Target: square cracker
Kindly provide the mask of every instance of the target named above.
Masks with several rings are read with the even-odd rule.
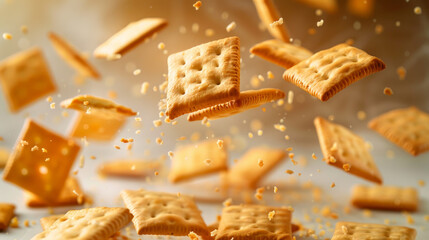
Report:
[[[280,40],[285,42],[289,42],[290,40],[289,35],[287,31],[284,23],[280,25],[275,26],[271,26],[271,23],[278,21],[280,17],[276,7],[272,0],[253,0],[254,3],[258,14],[262,22],[266,27],[272,36]]]
[[[348,6],[348,11],[354,15],[359,16],[357,17],[370,18],[374,11],[374,4],[375,4],[374,0],[348,0],[347,4]]]
[[[84,196],[77,179],[73,177],[68,177],[58,199],[52,203],[47,203],[35,195],[29,192],[25,192],[25,201],[27,206],[35,208],[38,207],[45,207],[50,206],[54,207],[59,206],[63,206],[80,205],[84,203]]]
[[[98,72],[87,59],[72,46],[67,42],[59,36],[52,32],[47,35],[59,56],[78,72],[80,76],[87,77],[91,77],[97,79],[101,78]]]
[[[369,122],[368,126],[392,142],[401,147],[412,155],[416,156],[429,150],[429,115],[415,107],[408,107],[410,108],[392,110],[377,117]]]
[[[291,222],[292,214],[291,210],[287,208],[273,207],[257,205],[235,205],[233,206],[225,207],[222,212],[222,216],[219,224],[219,228],[216,235],[216,240],[228,240],[233,239],[238,240],[253,239],[276,240],[292,240],[292,235]],[[269,212],[275,212],[271,220],[269,218]]]
[[[12,183],[22,188],[27,191],[31,192],[47,203],[54,203],[58,198],[63,188],[75,159],[80,149],[79,145],[72,140],[63,137],[49,130],[38,124],[31,119],[27,119],[24,125],[13,151],[10,156],[4,171],[3,176],[4,180]],[[31,150],[34,146],[38,146],[38,150]],[[46,152],[42,151],[42,148],[46,149]]]
[[[302,47],[275,39],[270,39],[272,40],[267,40],[257,44],[253,46],[250,50],[251,53],[256,55],[268,61],[276,64],[287,69],[308,58],[314,54],[312,52]]]
[[[118,54],[122,55],[136,46],[156,33],[160,31],[167,26],[167,20],[160,18],[145,18],[138,21],[132,22],[127,25],[127,26],[115,34],[99,46],[94,50],[94,56],[98,58],[110,58]]]
[[[163,235],[186,236],[192,231],[199,235],[204,239],[209,239],[210,234],[206,225],[201,216],[201,212],[197,207],[192,198],[185,195],[179,195],[167,193],[146,191],[141,189],[142,190],[125,190],[121,192],[121,196],[123,199],[126,206],[134,216],[133,221],[135,227],[138,234]]]
[[[62,239],[64,240],[79,239],[104,240],[111,236],[130,222],[133,216],[130,214],[128,209],[124,208],[118,208],[99,207],[95,208],[91,208],[79,210],[71,210],[54,222],[48,229],[32,238],[32,240],[51,240]]]
[[[357,48],[344,44],[339,44],[329,49],[323,50],[316,53],[309,58],[302,61],[284,72],[283,77],[285,80],[291,82],[322,101],[326,101],[337,93],[351,84],[367,76],[384,69],[385,65],[379,58],[372,56]]]
[[[119,160],[107,162],[102,163],[99,168],[98,173],[103,176],[123,177],[136,178],[144,178],[153,175],[154,171],[159,171],[163,166],[160,161],[155,161],[139,160]]]
[[[418,202],[419,202],[417,190],[411,187],[383,186],[372,186],[356,185],[352,191],[351,203],[356,207],[360,208],[375,209],[383,210],[402,211],[416,211],[418,207]]]
[[[44,231],[48,230],[50,226],[52,226],[55,221],[64,216],[65,215],[52,215],[50,216],[44,217],[40,219],[40,223],[43,230]]]
[[[240,41],[238,37],[230,37],[203,44],[181,52],[173,54],[168,57],[168,76],[167,107],[166,114],[171,120],[184,114],[225,102],[238,98],[240,93]]]
[[[7,100],[9,107],[12,112],[16,112],[46,95],[56,91],[56,86],[50,73],[41,49],[37,48],[33,48],[19,53],[18,53],[8,58],[0,63],[0,82],[2,86],[4,94]]]
[[[417,234],[415,230],[411,228],[399,226],[390,226],[379,224],[364,223],[346,222],[338,222],[335,227],[334,234],[331,240],[355,240],[366,239],[389,240],[397,239],[404,240],[414,240]]]
[[[117,116],[115,117],[107,117],[102,115],[94,114],[87,114],[83,112],[78,112],[76,117],[71,124],[69,132],[69,136],[72,137],[81,138],[85,137],[89,140],[102,141],[109,141],[114,139],[119,130],[122,128],[126,121],[126,117]]]
[[[0,203],[0,231],[3,230],[7,229],[7,228],[9,225],[10,221],[14,215],[15,206],[13,204],[5,203]]]
[[[250,109],[255,108],[263,104],[276,100],[280,99],[285,97],[285,93],[278,89],[266,88],[268,89],[250,90],[241,92],[238,99],[219,104],[193,112],[188,115],[188,121],[195,121],[204,119],[205,116],[209,119],[215,119],[227,117]]]
[[[326,163],[342,169],[347,163],[350,168],[347,172],[370,181],[381,184],[382,182],[382,177],[368,149],[368,146],[362,138],[356,135],[348,129],[340,125],[332,123],[318,116],[314,121],[319,141]]]
[[[242,188],[255,188],[261,179],[277,165],[283,160],[287,153],[281,149],[275,149],[264,147],[256,147],[258,148],[253,148],[247,151],[234,166],[232,166],[223,178],[223,180],[227,186],[230,185],[233,187]],[[261,168],[258,163],[260,159],[263,160],[263,165]]]
[[[220,149],[217,144],[217,140],[210,140],[179,147],[175,150],[169,175],[169,180],[174,183],[175,183],[187,180],[200,176],[226,170],[228,157],[227,152],[227,146],[226,144]]]

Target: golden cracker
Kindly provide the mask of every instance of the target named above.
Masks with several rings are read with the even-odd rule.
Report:
[[[370,121],[368,125],[369,127],[408,152],[414,156],[418,155],[429,150],[429,114],[422,111],[415,107],[408,107],[410,108],[392,110],[377,117]]]
[[[316,53],[309,58],[297,64],[284,72],[283,77],[286,80],[296,85],[322,101],[326,101],[332,97],[337,93],[351,84],[361,79],[385,68],[385,64],[379,59],[366,53],[364,51],[346,44],[339,44],[329,49],[323,50]]]
[[[254,239],[277,240],[292,240],[292,235],[291,224],[292,212],[287,208],[273,207],[257,205],[235,205],[233,206],[225,207],[222,212],[222,216],[219,224],[219,228],[216,235],[216,240],[228,240],[233,239],[237,240]],[[269,217],[271,211],[272,218]]]
[[[244,154],[236,164],[231,167],[224,177],[223,181],[228,185],[235,187],[253,188],[257,186],[261,179],[267,174],[285,158],[286,154],[282,149],[273,149],[265,147],[257,147],[249,150]],[[259,166],[259,160],[262,160],[264,164],[262,167]]]
[[[417,234],[415,230],[411,228],[399,226],[390,226],[379,224],[364,223],[346,222],[338,222],[335,227],[334,234],[331,240],[355,240],[366,239],[389,240],[397,239],[404,240],[414,240]]]
[[[61,206],[65,206],[80,205],[84,203],[84,196],[83,192],[80,187],[80,185],[77,179],[73,177],[68,177],[60,194],[57,200],[51,203],[47,203],[35,195],[29,192],[25,192],[25,202],[27,206],[33,208],[42,207],[46,207],[50,206],[52,207]]]
[[[97,79],[101,78],[98,72],[86,58],[80,53],[71,45],[59,36],[52,32],[47,35],[57,53],[60,57],[79,73],[82,77],[91,77]]]
[[[312,52],[302,47],[275,39],[270,39],[272,40],[267,40],[257,44],[253,46],[250,50],[251,53],[260,57],[268,61],[276,64],[287,69],[308,58],[314,54]]]
[[[145,18],[138,21],[129,23],[128,25],[118,32],[112,36],[94,50],[94,56],[98,58],[105,58],[109,59],[118,55],[123,55],[130,50],[135,47],[146,39],[147,39],[167,26],[167,20],[160,18]]]
[[[140,178],[144,178],[148,176],[152,176],[155,171],[159,171],[162,167],[161,161],[153,161],[139,160],[135,160],[120,160],[105,162],[101,164],[98,171],[100,175],[105,176],[119,177]]]
[[[363,139],[346,128],[340,125],[332,123],[318,116],[314,121],[322,152],[327,163],[338,168],[343,169],[349,173],[373,182],[381,184],[382,182],[382,177],[368,149],[367,145]],[[344,169],[346,165],[350,169]]]
[[[191,179],[197,177],[217,172],[226,170],[228,157],[227,152],[227,147],[226,143],[221,149],[217,146],[217,140],[211,140],[179,147],[175,151],[172,160],[172,164],[168,178],[171,182],[175,183]]]
[[[8,160],[10,153],[8,149],[4,148],[0,148],[0,169],[4,168]]]
[[[372,16],[373,14],[375,6],[374,7],[375,3],[374,0],[348,0],[347,4],[348,6],[348,11],[354,15],[359,17],[368,18]]]
[[[301,2],[311,7],[318,9],[320,9],[332,14],[332,13],[336,13],[338,10],[338,5],[337,0],[298,0]]]
[[[267,89],[251,90],[241,92],[238,99],[219,104],[190,113],[187,118],[188,121],[195,121],[202,120],[206,117],[208,119],[215,119],[227,117],[259,106],[266,103],[283,98],[285,97],[285,93],[279,89],[265,88]]]
[[[275,5],[272,0],[253,0],[254,3],[258,14],[262,22],[266,27],[272,36],[280,40],[285,42],[289,42],[290,38],[289,37],[288,31],[286,30],[285,23],[279,25],[273,26],[271,26],[272,23],[279,20],[280,16],[278,11]]]
[[[240,93],[240,41],[238,37],[230,37],[203,44],[181,52],[173,54],[168,57],[168,79],[167,106],[166,115],[171,119],[173,119],[187,113],[192,112],[221,103],[223,103],[238,98]]]
[[[111,236],[130,222],[133,216],[130,214],[128,209],[124,208],[116,208],[99,207],[95,208],[91,208],[79,210],[71,210],[54,222],[48,229],[32,238],[32,240],[47,240],[62,239],[64,240],[79,239],[104,240]]]
[[[16,112],[28,105],[38,100],[48,94],[56,91],[56,86],[52,77],[49,71],[48,66],[40,48],[33,48],[19,53],[18,53],[8,58],[0,63],[0,81],[3,91],[8,103],[9,107],[12,112]]]
[[[55,221],[64,216],[65,215],[53,215],[45,217],[44,217],[40,219],[40,223],[43,231],[47,231],[48,230],[50,226],[52,226]]]
[[[133,222],[138,234],[163,235],[184,236],[188,235],[191,231],[199,235],[204,239],[208,239],[210,234],[204,221],[201,216],[201,212],[197,207],[192,198],[185,195],[180,195],[158,192],[153,192],[142,190],[125,190],[120,192],[125,204],[130,211],[134,215]]]
[[[0,203],[0,231],[2,230],[6,230],[9,225],[10,220],[11,220],[14,215],[15,206],[13,204],[5,203]]]
[[[62,190],[71,168],[80,149],[79,145],[72,140],[63,137],[47,129],[35,122],[31,119],[27,119],[17,140],[16,144],[3,173],[3,179],[16,185],[36,195],[41,199],[48,203],[52,203],[56,201]],[[38,151],[32,148],[37,145]]]
[[[76,117],[71,124],[69,132],[69,137],[81,138],[85,137],[89,140],[102,141],[109,141],[114,139],[119,130],[122,128],[126,121],[126,117],[119,117],[121,116],[113,117],[107,117],[102,115],[94,114],[87,114],[83,112],[78,112]]]

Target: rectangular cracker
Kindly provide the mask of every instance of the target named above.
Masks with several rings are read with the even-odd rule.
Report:
[[[94,50],[94,56],[98,58],[111,58],[118,54],[123,55],[130,50],[135,47],[146,39],[147,39],[167,26],[167,20],[160,18],[145,18],[138,21],[132,22],[125,27],[121,30],[112,36]]]
[[[79,145],[72,140],[63,137],[47,129],[35,122],[31,119],[27,119],[17,140],[16,144],[3,173],[3,179],[16,185],[36,195],[41,199],[48,203],[54,203],[58,198],[62,190],[71,168],[80,149]],[[37,145],[37,150],[34,149]]]
[[[25,192],[25,202],[28,207],[36,208],[39,207],[45,207],[49,206],[53,207],[60,206],[65,206],[80,205],[84,203],[84,195],[79,183],[75,177],[68,177],[60,194],[58,199],[54,202],[50,203],[47,203],[35,195],[29,192]]]
[[[288,31],[286,30],[285,23],[279,25],[273,26],[271,26],[272,23],[279,20],[280,16],[278,11],[275,5],[272,0],[253,0],[254,3],[259,17],[270,33],[275,38],[285,42],[289,42],[290,38],[289,37]]]
[[[422,111],[413,106],[408,108],[392,110],[377,117],[370,121],[368,125],[369,127],[414,156],[418,155],[429,150],[429,114]]]
[[[50,226],[52,226],[55,221],[64,216],[63,214],[59,215],[53,215],[41,218],[40,221],[41,226],[44,232],[48,230]]]
[[[374,11],[374,4],[375,4],[374,0],[348,0],[347,4],[349,12],[356,16],[364,18],[368,18],[372,16]]]
[[[11,220],[14,215],[15,206],[13,204],[5,203],[0,203],[0,231],[5,230],[8,228],[10,220]]]
[[[169,175],[168,177],[171,182],[176,183],[198,177],[217,172],[226,170],[228,158],[227,150],[227,146],[225,143],[222,148],[219,148],[217,144],[217,140],[210,140],[179,147],[175,150]]]
[[[233,206],[225,207],[222,212],[222,216],[219,224],[219,228],[216,235],[216,240],[228,240],[232,239],[237,240],[258,239],[271,240],[291,240],[292,236],[291,223],[292,213],[289,208],[279,207],[273,207],[258,205],[235,205]],[[273,215],[270,221],[269,215]]]
[[[171,119],[173,119],[187,113],[192,112],[221,103],[223,103],[238,98],[240,93],[240,41],[238,37],[231,37],[222,39],[199,45],[190,49],[177,53],[173,54],[168,57],[168,77],[167,106],[166,115]]]
[[[71,45],[66,41],[62,38],[56,34],[52,32],[48,33],[48,37],[59,56],[73,68],[83,77],[91,77],[95,79],[99,79],[100,77],[99,73],[85,57]]]
[[[257,147],[249,150],[245,153],[235,165],[231,167],[224,177],[222,181],[226,181],[226,185],[228,186],[240,188],[255,188],[262,178],[266,175],[285,158],[286,152],[281,149],[275,149],[264,147]],[[259,160],[263,160],[263,165],[261,168],[259,165]]]
[[[418,198],[418,194],[416,189],[411,187],[383,186],[372,186],[356,185],[352,191],[351,203],[356,207],[360,208],[375,209],[383,210],[402,211],[417,211],[419,199]]]
[[[270,39],[272,40],[267,40],[257,44],[253,46],[250,50],[251,53],[264,59],[287,69],[308,58],[314,54],[312,52],[303,47],[288,43],[275,39]]]
[[[397,239],[404,240],[415,240],[417,231],[411,228],[399,226],[391,226],[379,224],[364,223],[346,222],[338,222],[335,227],[334,234],[331,240],[355,240],[366,239],[389,240]]]
[[[51,240],[62,239],[64,240],[79,239],[104,240],[111,236],[130,222],[133,217],[126,208],[118,208],[99,207],[95,208],[91,208],[79,210],[71,210],[54,222],[48,229],[32,238],[32,240]]]
[[[98,173],[103,176],[121,177],[138,178],[144,178],[148,176],[152,176],[155,171],[159,171],[162,167],[162,163],[159,161],[150,161],[139,159],[133,160],[118,160],[107,162],[102,163],[99,168]]]
[[[286,80],[296,85],[322,101],[326,101],[337,93],[351,84],[367,76],[384,69],[385,65],[379,58],[372,56],[357,48],[344,44],[339,44],[329,49],[323,50],[316,53],[307,59],[302,61],[284,72],[283,77]]]
[[[48,94],[56,91],[56,86],[50,72],[46,61],[40,48],[32,48],[19,53],[18,53],[4,60],[0,64],[0,82],[11,112],[16,112],[36,101]]]
[[[153,192],[142,190],[125,190],[121,192],[121,196],[123,199],[126,206],[134,216],[133,221],[135,227],[138,234],[163,235],[184,236],[188,235],[191,231],[199,235],[204,239],[209,239],[210,234],[204,221],[201,216],[201,212],[197,207],[192,198],[185,195],[178,196],[174,194],[158,192]]]
[[[4,148],[1,148],[0,146],[0,169],[3,169],[5,166],[8,160],[10,153],[8,149]]]
[[[241,92],[239,98],[228,102],[219,104],[190,113],[187,118],[188,121],[196,121],[204,119],[205,117],[209,119],[215,119],[227,117],[250,109],[255,108],[263,104],[276,100],[281,99],[285,97],[285,93],[279,89],[267,88],[266,89],[252,90],[245,91]]]
[[[344,170],[349,173],[370,181],[380,184],[382,183],[382,177],[370,153],[367,145],[363,139],[346,128],[340,125],[332,123],[318,116],[314,121],[319,141],[326,163]],[[346,166],[349,166],[348,171]]]

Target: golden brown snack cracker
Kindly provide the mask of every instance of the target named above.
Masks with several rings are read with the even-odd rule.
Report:
[[[377,117],[370,121],[368,125],[369,127],[414,156],[418,155],[429,150],[429,114],[422,111],[415,107],[408,107],[410,108],[392,110]]]
[[[339,44],[329,49],[323,50],[316,53],[309,58],[302,61],[284,72],[283,77],[286,80],[296,85],[322,101],[326,101],[337,93],[351,84],[367,76],[384,69],[385,65],[379,58],[372,56],[357,48],[344,44]]]
[[[116,208],[98,207],[96,208],[91,208],[79,210],[71,210],[54,222],[48,229],[32,238],[32,240],[47,240],[62,239],[64,240],[79,239],[104,240],[111,236],[131,221],[132,217],[133,217],[126,208]]]
[[[314,121],[322,152],[327,163],[336,167],[343,169],[347,172],[376,183],[381,184],[382,182],[382,177],[368,149],[367,145],[363,139],[352,132],[348,129],[340,125],[332,123],[318,116]]]
[[[257,205],[232,205],[234,206],[225,207],[222,212],[222,216],[219,224],[219,228],[216,235],[216,240],[229,240],[233,238],[237,240],[252,239],[279,240],[292,240],[292,235],[291,224],[292,212],[287,208],[273,207]]]
[[[161,161],[150,161],[137,159],[135,160],[119,160],[107,162],[102,163],[99,168],[98,173],[103,176],[123,177],[136,178],[144,178],[153,175],[155,171],[159,171],[162,167]]]
[[[208,119],[215,119],[227,117],[250,109],[255,108],[263,104],[276,100],[280,99],[285,97],[285,93],[278,89],[266,88],[268,89],[250,90],[241,92],[239,98],[228,102],[219,104],[193,112],[188,115],[188,121],[195,121],[202,120],[206,117]]]
[[[308,58],[314,54],[312,52],[302,47],[298,46],[275,39],[270,39],[272,40],[267,40],[257,44],[253,46],[250,50],[251,53],[256,55],[266,60],[276,64],[287,69]]]
[[[46,95],[56,91],[56,86],[49,70],[41,49],[37,48],[31,48],[31,49],[18,53],[4,60],[0,64],[0,82],[11,111],[16,112]]]
[[[52,32],[47,35],[59,56],[78,72],[80,76],[87,77],[91,77],[97,79],[101,77],[98,72],[87,59],[72,46],[67,42],[59,36]]]
[[[272,25],[273,22],[278,21],[280,17],[276,7],[273,2],[272,0],[253,0],[254,3],[258,14],[262,22],[266,27],[272,36],[280,40],[285,42],[289,42],[289,35],[284,24],[274,25]]]
[[[48,203],[52,203],[57,200],[62,190],[71,168],[80,149],[79,145],[72,140],[63,137],[47,129],[35,122],[31,119],[27,119],[19,136],[16,144],[3,173],[3,179],[16,185],[36,195],[41,199]]]
[[[161,30],[167,26],[167,20],[160,18],[145,18],[138,21],[129,23],[127,26],[115,34],[99,46],[94,50],[94,56],[98,58],[106,58],[108,59],[115,58],[115,55],[123,55],[128,51],[135,47],[143,41]]]
[[[211,140],[207,141],[201,142],[179,147],[175,150],[169,175],[169,180],[174,183],[217,172],[222,171],[227,169],[227,162],[228,158],[227,153],[227,146],[225,145],[221,148],[218,147],[217,140]]]
[[[134,216],[133,221],[135,227],[138,234],[163,235],[184,236],[188,235],[191,231],[199,235],[204,239],[208,239],[210,234],[204,221],[201,216],[201,212],[197,207],[192,198],[184,195],[180,195],[158,192],[153,192],[142,190],[125,190],[121,192],[121,196],[123,199],[126,206]]]
[[[338,222],[335,227],[334,234],[331,240],[355,240],[366,239],[389,240],[397,239],[406,240],[414,240],[417,234],[415,230],[411,228],[399,226],[390,226],[379,224],[364,223],[346,222]]]
[[[221,103],[223,103],[238,98],[240,93],[240,41],[238,37],[230,37],[203,44],[181,52],[173,54],[168,57],[168,79],[167,106],[166,115],[171,119],[173,119],[187,113],[192,112]]]
[[[5,203],[0,203],[0,231],[7,229],[8,226],[10,221],[14,215],[15,206],[13,204]]]

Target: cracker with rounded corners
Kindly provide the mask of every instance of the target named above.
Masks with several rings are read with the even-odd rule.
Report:
[[[150,161],[139,159],[133,160],[117,160],[106,162],[104,162],[99,166],[98,173],[103,176],[112,177],[117,177],[138,178],[144,178],[153,175],[154,171],[159,171],[163,166],[160,161]]]
[[[9,225],[10,221],[14,215],[15,205],[8,203],[0,203],[0,231],[3,230],[7,229],[7,228]]]
[[[259,17],[270,33],[275,38],[285,42],[289,42],[289,40],[290,40],[288,31],[286,30],[285,23],[281,24],[282,25],[271,26],[272,23],[279,20],[280,16],[278,11],[275,5],[272,0],[253,0],[255,6]]]
[[[362,239],[366,239],[389,240],[393,239],[410,240],[414,240],[417,234],[416,230],[407,227],[397,226],[391,226],[379,224],[366,223],[344,222],[337,222],[334,232],[334,234],[331,240],[339,240]]]

